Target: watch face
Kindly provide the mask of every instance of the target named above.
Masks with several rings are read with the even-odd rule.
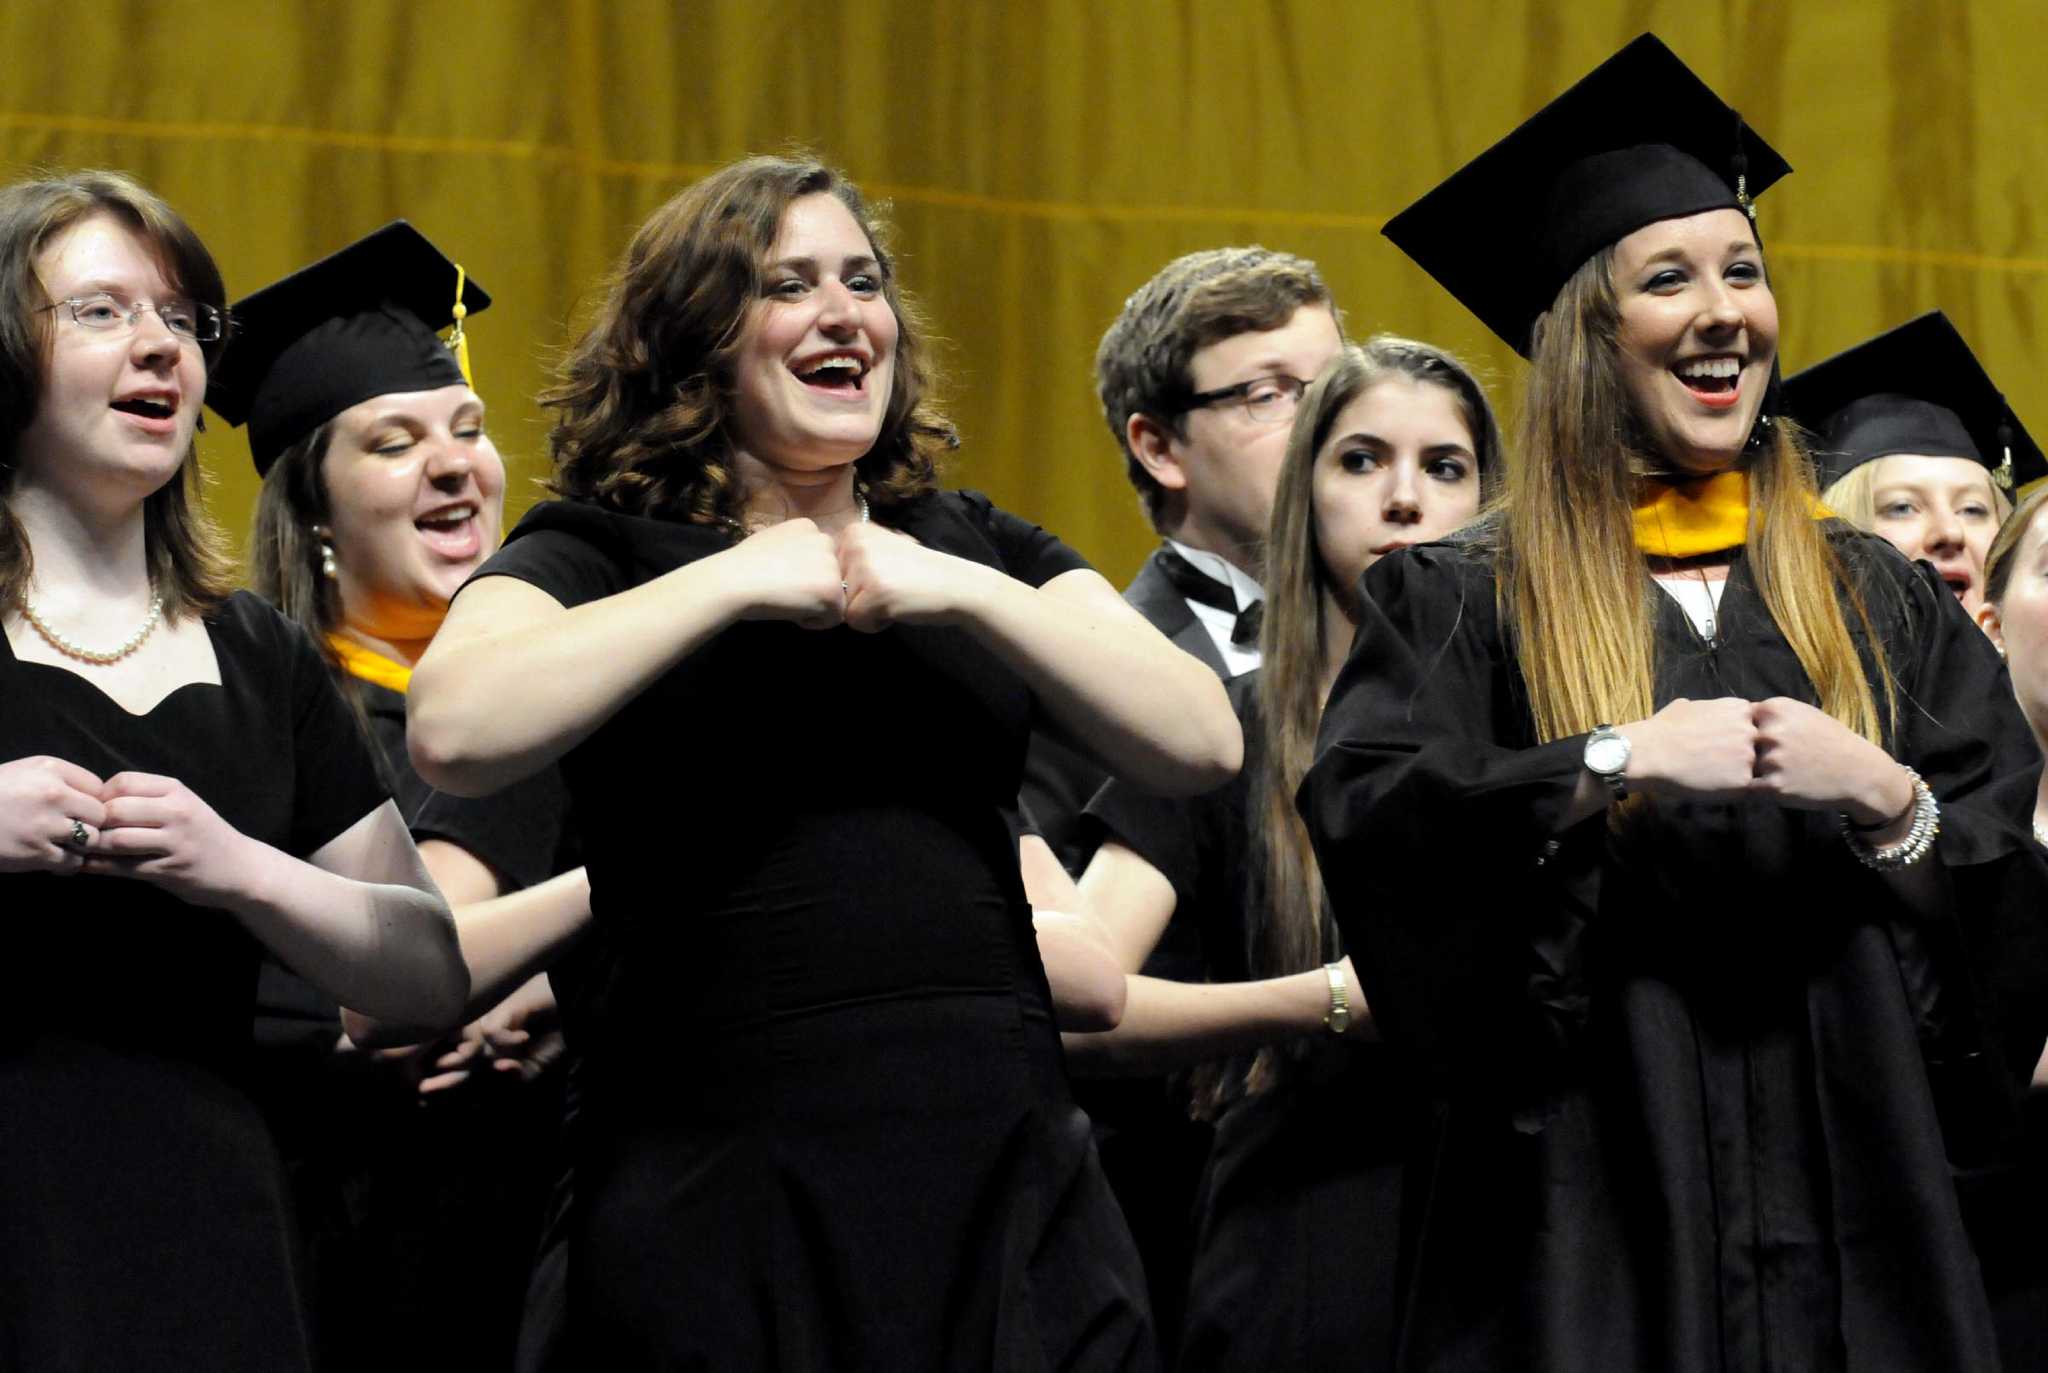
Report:
[[[1596,773],[1606,776],[1618,774],[1626,765],[1631,750],[1626,738],[1607,736],[1589,742],[1585,750],[1585,765]]]

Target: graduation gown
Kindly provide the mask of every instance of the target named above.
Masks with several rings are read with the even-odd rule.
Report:
[[[1997,1354],[1982,1283],[1958,1210],[1953,1169],[1991,1150],[2043,1028],[1997,965],[1996,901],[2029,900],[2042,911],[2043,871],[2024,816],[1998,797],[2031,793],[2039,759],[2001,662],[1931,570],[1836,522],[1828,531],[1875,626],[1876,645],[1849,619],[1873,682],[1880,651],[1895,675],[1898,708],[1888,750],[1923,775],[1942,805],[1936,909],[1914,909],[1847,850],[1833,816],[1763,802],[1661,803],[1620,841],[1599,815],[1564,831],[1560,821],[1580,777],[1584,735],[1539,744],[1496,603],[1492,559],[1470,541],[1420,547],[1382,560],[1363,579],[1363,623],[1324,717],[1317,760],[1297,796],[1377,1025],[1429,1084],[1429,1115],[1403,1198],[1402,1369],[1915,1370],[1996,1368]],[[1736,550],[1714,643],[1702,640],[1675,601],[1656,593],[1657,699],[1817,697]]]

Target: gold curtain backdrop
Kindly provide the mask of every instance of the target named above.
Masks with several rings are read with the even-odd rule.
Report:
[[[636,223],[674,190],[734,156],[803,144],[892,204],[903,275],[943,336],[947,401],[965,440],[950,475],[1064,535],[1121,585],[1153,543],[1092,396],[1096,339],[1129,293],[1175,254],[1249,240],[1316,258],[1358,335],[1384,328],[1450,345],[1481,366],[1505,412],[1513,410],[1521,364],[1377,234],[1385,219],[1639,31],[1655,30],[1787,156],[1797,172],[1760,202],[1790,371],[1935,305],[1948,310],[2037,434],[2048,435],[2048,7],[2037,0],[1685,0],[1426,0],[1411,4],[1218,0],[879,0],[843,7],[774,0],[540,0],[146,4],[10,0],[0,14],[0,173],[110,165],[138,175],[196,224],[238,296],[394,217],[409,217],[489,288],[497,303],[470,328],[478,381],[511,472],[512,516],[539,496],[547,421],[533,399]],[[256,486],[242,435],[217,423],[202,440],[219,515],[244,531]],[[1528,207],[1505,205],[1498,229],[1516,235]]]

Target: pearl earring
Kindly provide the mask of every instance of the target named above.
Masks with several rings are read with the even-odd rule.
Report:
[[[334,550],[331,541],[331,531],[324,526],[312,526],[312,532],[319,541],[321,560],[321,573],[327,580],[334,580],[338,574]]]

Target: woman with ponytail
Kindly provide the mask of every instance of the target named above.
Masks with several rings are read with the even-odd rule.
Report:
[[[1664,46],[1645,35],[1388,225],[1390,236],[1532,362],[1516,457],[1500,507],[1456,542],[1384,558],[1363,580],[1359,633],[1332,695],[1300,804],[1378,1030],[1425,1086],[1402,1229],[1402,1368],[1916,1369],[1997,1367],[1996,1341],[1951,1176],[1992,1146],[2012,1103],[1993,999],[1962,916],[1983,892],[2041,889],[2025,817],[1991,801],[1993,780],[2039,766],[1997,660],[1942,583],[1828,515],[1792,427],[1771,420],[1779,323],[1751,198],[1790,169]],[[1506,243],[1491,227],[1512,209],[1529,213],[1529,231]]]

